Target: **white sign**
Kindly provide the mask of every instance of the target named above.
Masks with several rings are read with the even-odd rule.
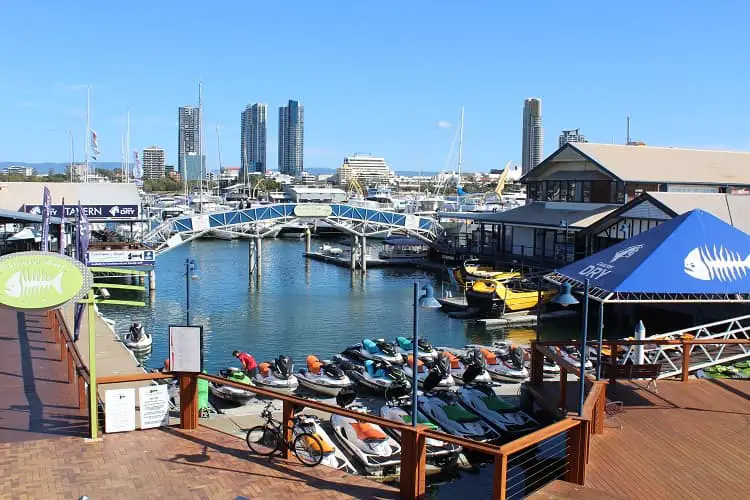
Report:
[[[202,231],[210,229],[210,223],[209,216],[204,214],[199,215],[191,217],[193,231]]]
[[[168,386],[165,384],[146,386],[139,388],[140,422],[140,428],[145,429],[158,427],[168,425],[169,421],[169,397]]]
[[[88,264],[91,266],[131,265],[154,265],[155,257],[155,252],[152,250],[88,250]]]
[[[180,372],[197,373],[201,372],[202,326],[169,326],[169,354],[171,372]]]
[[[133,431],[136,427],[135,410],[135,405],[136,401],[134,388],[128,388],[126,389],[113,389],[105,391],[105,432],[108,433]]]
[[[405,227],[406,229],[417,230],[419,229],[419,217],[414,215],[408,214],[406,215],[405,216]]]

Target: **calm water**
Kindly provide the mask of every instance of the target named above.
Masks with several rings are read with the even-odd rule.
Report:
[[[264,242],[261,280],[248,279],[248,241],[195,240],[159,257],[156,271],[157,291],[148,308],[101,305],[101,313],[116,321],[117,333],[126,334],[131,321],[141,321],[154,336],[153,350],[146,364],[159,367],[168,354],[168,325],[185,323],[186,302],[185,258],[194,258],[197,267],[190,281],[192,323],[204,326],[205,368],[210,372],[237,363],[231,355],[234,349],[249,351],[261,362],[281,354],[291,355],[299,367],[309,353],[327,357],[366,337],[393,339],[398,335],[411,336],[412,306],[412,282],[431,282],[439,295],[441,281],[447,277],[430,271],[390,268],[369,270],[364,280],[359,274],[352,276],[349,269],[304,259],[304,240],[273,239]],[[436,345],[461,346],[469,342],[484,343],[507,336],[521,342],[535,337],[534,329],[487,329],[470,321],[453,319],[439,310],[420,310],[420,333]],[[575,323],[544,325],[543,336],[575,337],[577,327]],[[111,289],[114,298],[144,298],[144,292],[126,292]]]

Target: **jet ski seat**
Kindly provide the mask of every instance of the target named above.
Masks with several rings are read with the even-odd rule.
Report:
[[[362,343],[363,347],[371,354],[375,354],[379,353],[379,350],[376,343],[373,341],[369,339],[364,339]]]
[[[371,360],[367,360],[365,363],[365,367],[369,375],[376,378],[382,378],[386,376],[385,371],[381,368],[375,369],[375,362]]]
[[[449,360],[451,369],[459,369],[460,367],[459,362],[459,358],[455,355],[452,353],[448,351],[443,351],[443,353],[448,359]]]
[[[442,407],[445,414],[449,419],[459,423],[479,421],[479,417],[475,414],[464,409],[458,405],[454,404],[449,404]]]
[[[263,363],[258,364],[258,368],[260,375],[264,377],[268,377],[270,372],[271,363],[267,362],[263,362]]]
[[[379,441],[386,440],[387,438],[383,431],[379,429],[372,424],[368,423],[358,422],[360,423],[352,423],[351,426],[355,432],[358,438],[362,441],[370,441],[374,440]]]
[[[417,371],[421,373],[424,372],[425,368],[424,363],[421,359],[417,359]],[[409,355],[407,358],[407,362],[409,366],[413,367],[414,362],[413,359],[413,355]]]
[[[316,356],[312,355],[307,355],[307,365],[309,372],[316,375],[320,375],[323,364]]]
[[[325,454],[329,454],[335,451],[333,447],[326,441],[320,438],[317,434],[312,434],[319,439],[318,441],[314,440],[310,435],[304,435],[305,443],[306,447],[312,450],[320,452],[325,455]]]
[[[496,354],[485,348],[484,347],[481,351],[488,365],[496,365],[497,363],[497,358]]]
[[[404,350],[412,350],[413,348],[413,342],[408,339],[402,336],[400,336],[396,338],[398,345]]]

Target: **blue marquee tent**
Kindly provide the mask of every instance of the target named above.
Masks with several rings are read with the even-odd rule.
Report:
[[[669,220],[647,231],[558,270],[546,276],[547,280],[560,285],[567,282],[575,289],[584,287],[585,278],[589,279],[591,297],[601,302],[750,302],[750,236],[709,213],[696,209]]]

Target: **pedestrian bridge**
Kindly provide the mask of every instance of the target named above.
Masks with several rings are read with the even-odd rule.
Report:
[[[212,231],[222,230],[253,238],[261,238],[275,235],[282,227],[304,223],[312,226],[320,221],[328,224],[347,234],[362,238],[386,234],[397,231],[419,238],[429,243],[434,242],[443,230],[435,220],[430,218],[341,204],[285,203],[214,213],[176,217],[163,222],[144,236],[143,242],[153,247],[158,255]]]

